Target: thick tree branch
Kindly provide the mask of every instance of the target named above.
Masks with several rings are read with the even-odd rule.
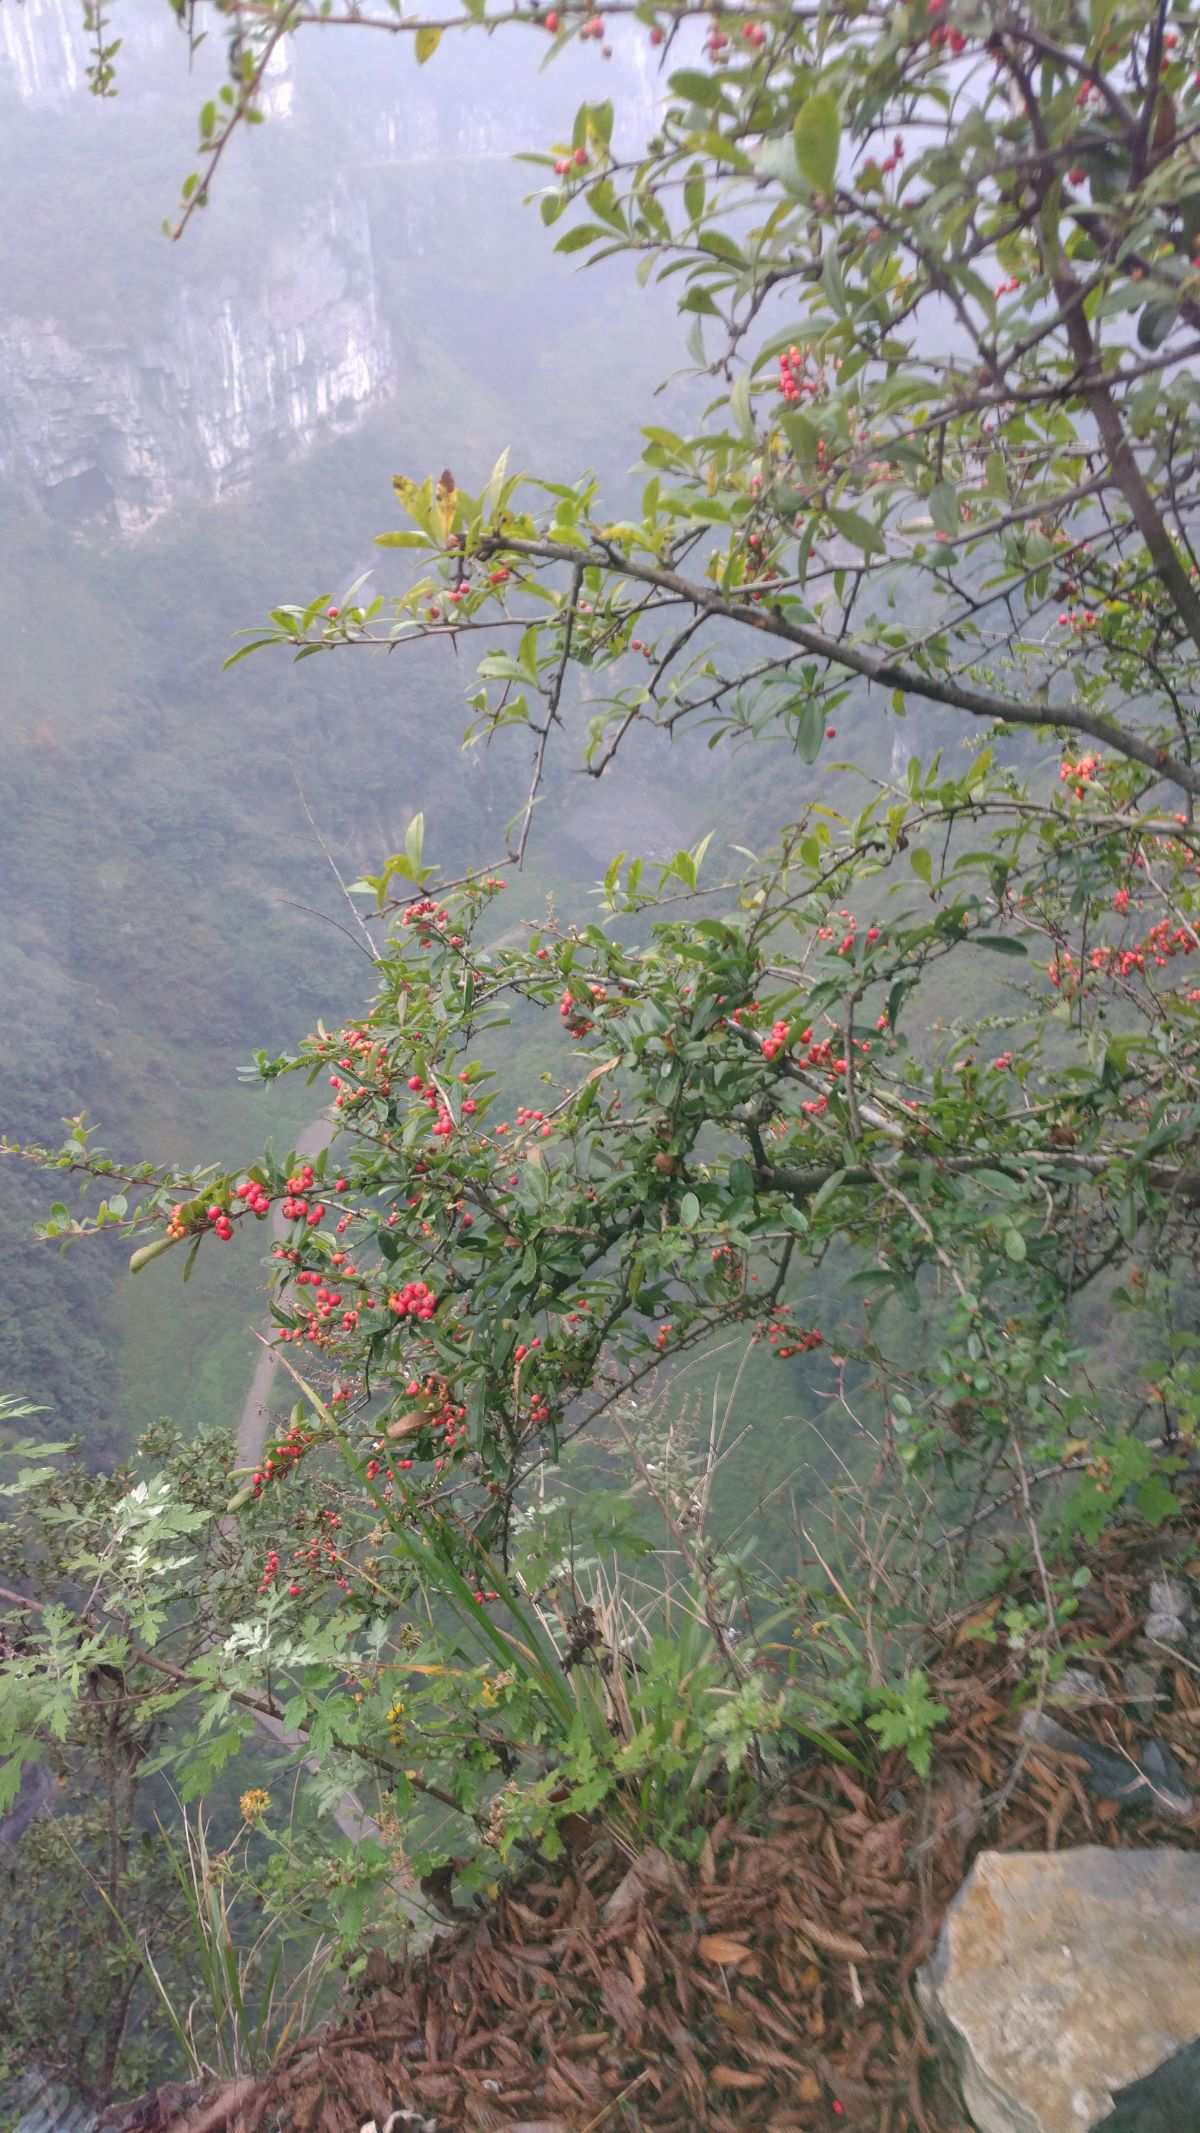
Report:
[[[1139,763],[1187,792],[1200,794],[1200,771],[1102,714],[1087,713],[1074,707],[1029,704],[996,691],[978,689],[956,680],[929,675],[866,647],[842,642],[815,627],[795,622],[774,608],[753,606],[725,597],[714,588],[669,570],[599,548],[582,549],[546,538],[525,539],[498,534],[485,536],[478,545],[481,556],[512,554],[621,574],[636,582],[654,586],[717,619],[727,620],[794,644],[816,656],[880,686],[919,697],[975,717],[1030,728],[1062,727],[1082,734],[1118,754]],[[1198,633],[1200,629],[1200,602],[1196,602]]]

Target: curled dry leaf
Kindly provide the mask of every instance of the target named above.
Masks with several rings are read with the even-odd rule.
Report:
[[[414,1409],[405,1413],[388,1425],[386,1433],[391,1440],[400,1439],[417,1431],[425,1424],[428,1418],[424,1410]]]

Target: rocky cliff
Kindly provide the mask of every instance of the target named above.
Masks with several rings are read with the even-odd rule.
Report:
[[[37,219],[36,272],[27,271],[0,324],[0,479],[15,482],[72,525],[139,533],[177,505],[215,501],[246,484],[258,465],[291,456],[352,427],[391,386],[393,363],[390,335],[379,308],[368,216],[345,183],[309,182],[300,204],[263,218],[268,234],[245,253],[196,244],[143,266],[131,285],[128,230],[110,228],[80,196],[77,172],[112,154],[153,158],[153,170],[134,206],[150,228],[178,185],[199,93],[164,7],[139,8],[118,109],[96,106],[88,94],[82,16],[69,0],[0,0],[0,120],[7,111],[22,130],[13,152],[14,213]],[[291,132],[295,82],[290,52],[278,52],[261,102],[271,122]],[[88,214],[87,265],[93,282],[81,290],[79,218]],[[97,275],[116,296],[96,302]]]
[[[369,227],[365,213],[340,191],[262,262],[252,291],[237,285],[178,288],[163,322],[149,335],[89,344],[49,310],[37,317],[11,317],[0,326],[0,475],[34,489],[48,508],[72,522],[106,520],[126,534],[144,530],[178,502],[216,500],[245,484],[261,459],[296,452],[354,425],[368,405],[389,391],[392,369],[390,338],[377,307]]]
[[[0,7],[0,97],[15,95],[25,103],[59,105],[71,98],[86,85],[86,66],[83,50],[80,9],[65,0],[4,0]]]

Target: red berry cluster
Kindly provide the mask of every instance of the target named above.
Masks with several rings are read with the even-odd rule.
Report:
[[[881,175],[889,175],[902,163],[905,153],[905,146],[903,137],[897,133],[894,137],[892,152],[879,167]]]
[[[407,1087],[415,1094],[419,1096],[426,1106],[436,1114],[430,1130],[433,1138],[449,1139],[455,1131],[454,1121],[447,1104],[434,1084],[425,1084],[421,1076],[415,1073],[408,1077]],[[469,1099],[463,1108],[473,1114],[476,1108],[475,1100]]]
[[[947,23],[938,22],[930,33],[929,43],[932,50],[947,48],[955,57],[964,50],[967,40],[965,35],[957,28]],[[937,16],[944,10],[947,0],[928,0],[928,12],[930,16]]]
[[[553,1130],[552,1124],[546,1120],[543,1110],[518,1105],[515,1115],[516,1127],[538,1127],[538,1137],[544,1138],[551,1137]]]
[[[448,910],[427,896],[407,904],[402,914],[401,923],[406,927],[415,927],[420,947],[427,948],[440,937],[449,920]]]
[[[300,1270],[295,1277],[297,1286],[308,1286],[314,1289],[317,1319],[328,1322],[343,1303],[343,1295],[341,1289],[329,1289],[320,1271],[310,1270]],[[354,1306],[342,1310],[340,1322],[341,1328],[348,1332],[354,1330],[358,1325],[359,1311]]]
[[[318,1511],[318,1528],[308,1543],[294,1551],[293,1562],[302,1568],[314,1573],[324,1565],[335,1573],[335,1584],[344,1591],[351,1590],[349,1580],[338,1566],[338,1551],[334,1534],[341,1524],[340,1516],[329,1508]],[[293,1571],[293,1581],[288,1588],[289,1594],[294,1597],[299,1595],[301,1588]]]
[[[248,1179],[235,1188],[235,1197],[243,1201],[250,1212],[260,1217],[268,1215],[271,1203],[271,1196],[260,1183],[252,1179]]]
[[[559,1003],[559,1013],[567,1032],[574,1036],[585,1035],[593,1029],[594,1023],[583,1010],[583,1003],[578,1001],[568,986],[562,993]],[[592,1001],[603,1000],[605,996],[605,987],[591,984],[588,989]]]
[[[291,1423],[285,1437],[271,1447],[260,1468],[253,1473],[253,1491],[256,1497],[261,1495],[266,1486],[294,1469],[315,1441],[315,1437],[298,1423]]]
[[[281,1213],[287,1221],[304,1220],[314,1228],[326,1212],[320,1204],[311,1204],[304,1196],[314,1185],[314,1173],[311,1165],[306,1163],[287,1178],[287,1194],[281,1203]]]
[[[811,1351],[824,1345],[824,1336],[819,1329],[813,1328],[803,1331],[789,1324],[791,1313],[788,1304],[775,1305],[771,1318],[756,1327],[755,1339],[767,1339],[777,1359],[785,1360],[795,1355]]]
[[[233,1233],[233,1225],[225,1208],[215,1204],[207,1209],[207,1219],[217,1237],[223,1241],[231,1240]]]
[[[1084,754],[1075,763],[1065,760],[1060,766],[1060,781],[1073,783],[1074,796],[1078,799],[1083,799],[1086,785],[1094,779],[1102,767],[1101,758],[1091,754]]]
[[[390,1293],[388,1299],[389,1308],[400,1318],[410,1317],[424,1321],[432,1319],[437,1309],[438,1299],[425,1283],[420,1281],[410,1281],[405,1284],[401,1290]]]
[[[818,363],[811,376],[806,374],[813,355],[807,346],[801,349],[792,344],[779,358],[779,390],[786,403],[793,404],[805,397],[815,397],[824,389],[825,381],[823,369]]]
[[[762,1049],[764,1057],[769,1061],[773,1061],[780,1052],[786,1050],[789,1039],[789,1025],[786,1019],[777,1019],[773,1024],[769,1035],[762,1040]]]

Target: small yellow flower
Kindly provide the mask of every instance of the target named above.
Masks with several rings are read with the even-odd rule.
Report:
[[[269,1793],[261,1788],[252,1788],[240,1795],[239,1807],[243,1822],[247,1825],[253,1825],[266,1814],[271,1804]]]
[[[397,1700],[390,1706],[387,1716],[389,1735],[393,1744],[398,1746],[402,1744],[406,1737],[405,1713],[406,1707],[403,1701]]]

